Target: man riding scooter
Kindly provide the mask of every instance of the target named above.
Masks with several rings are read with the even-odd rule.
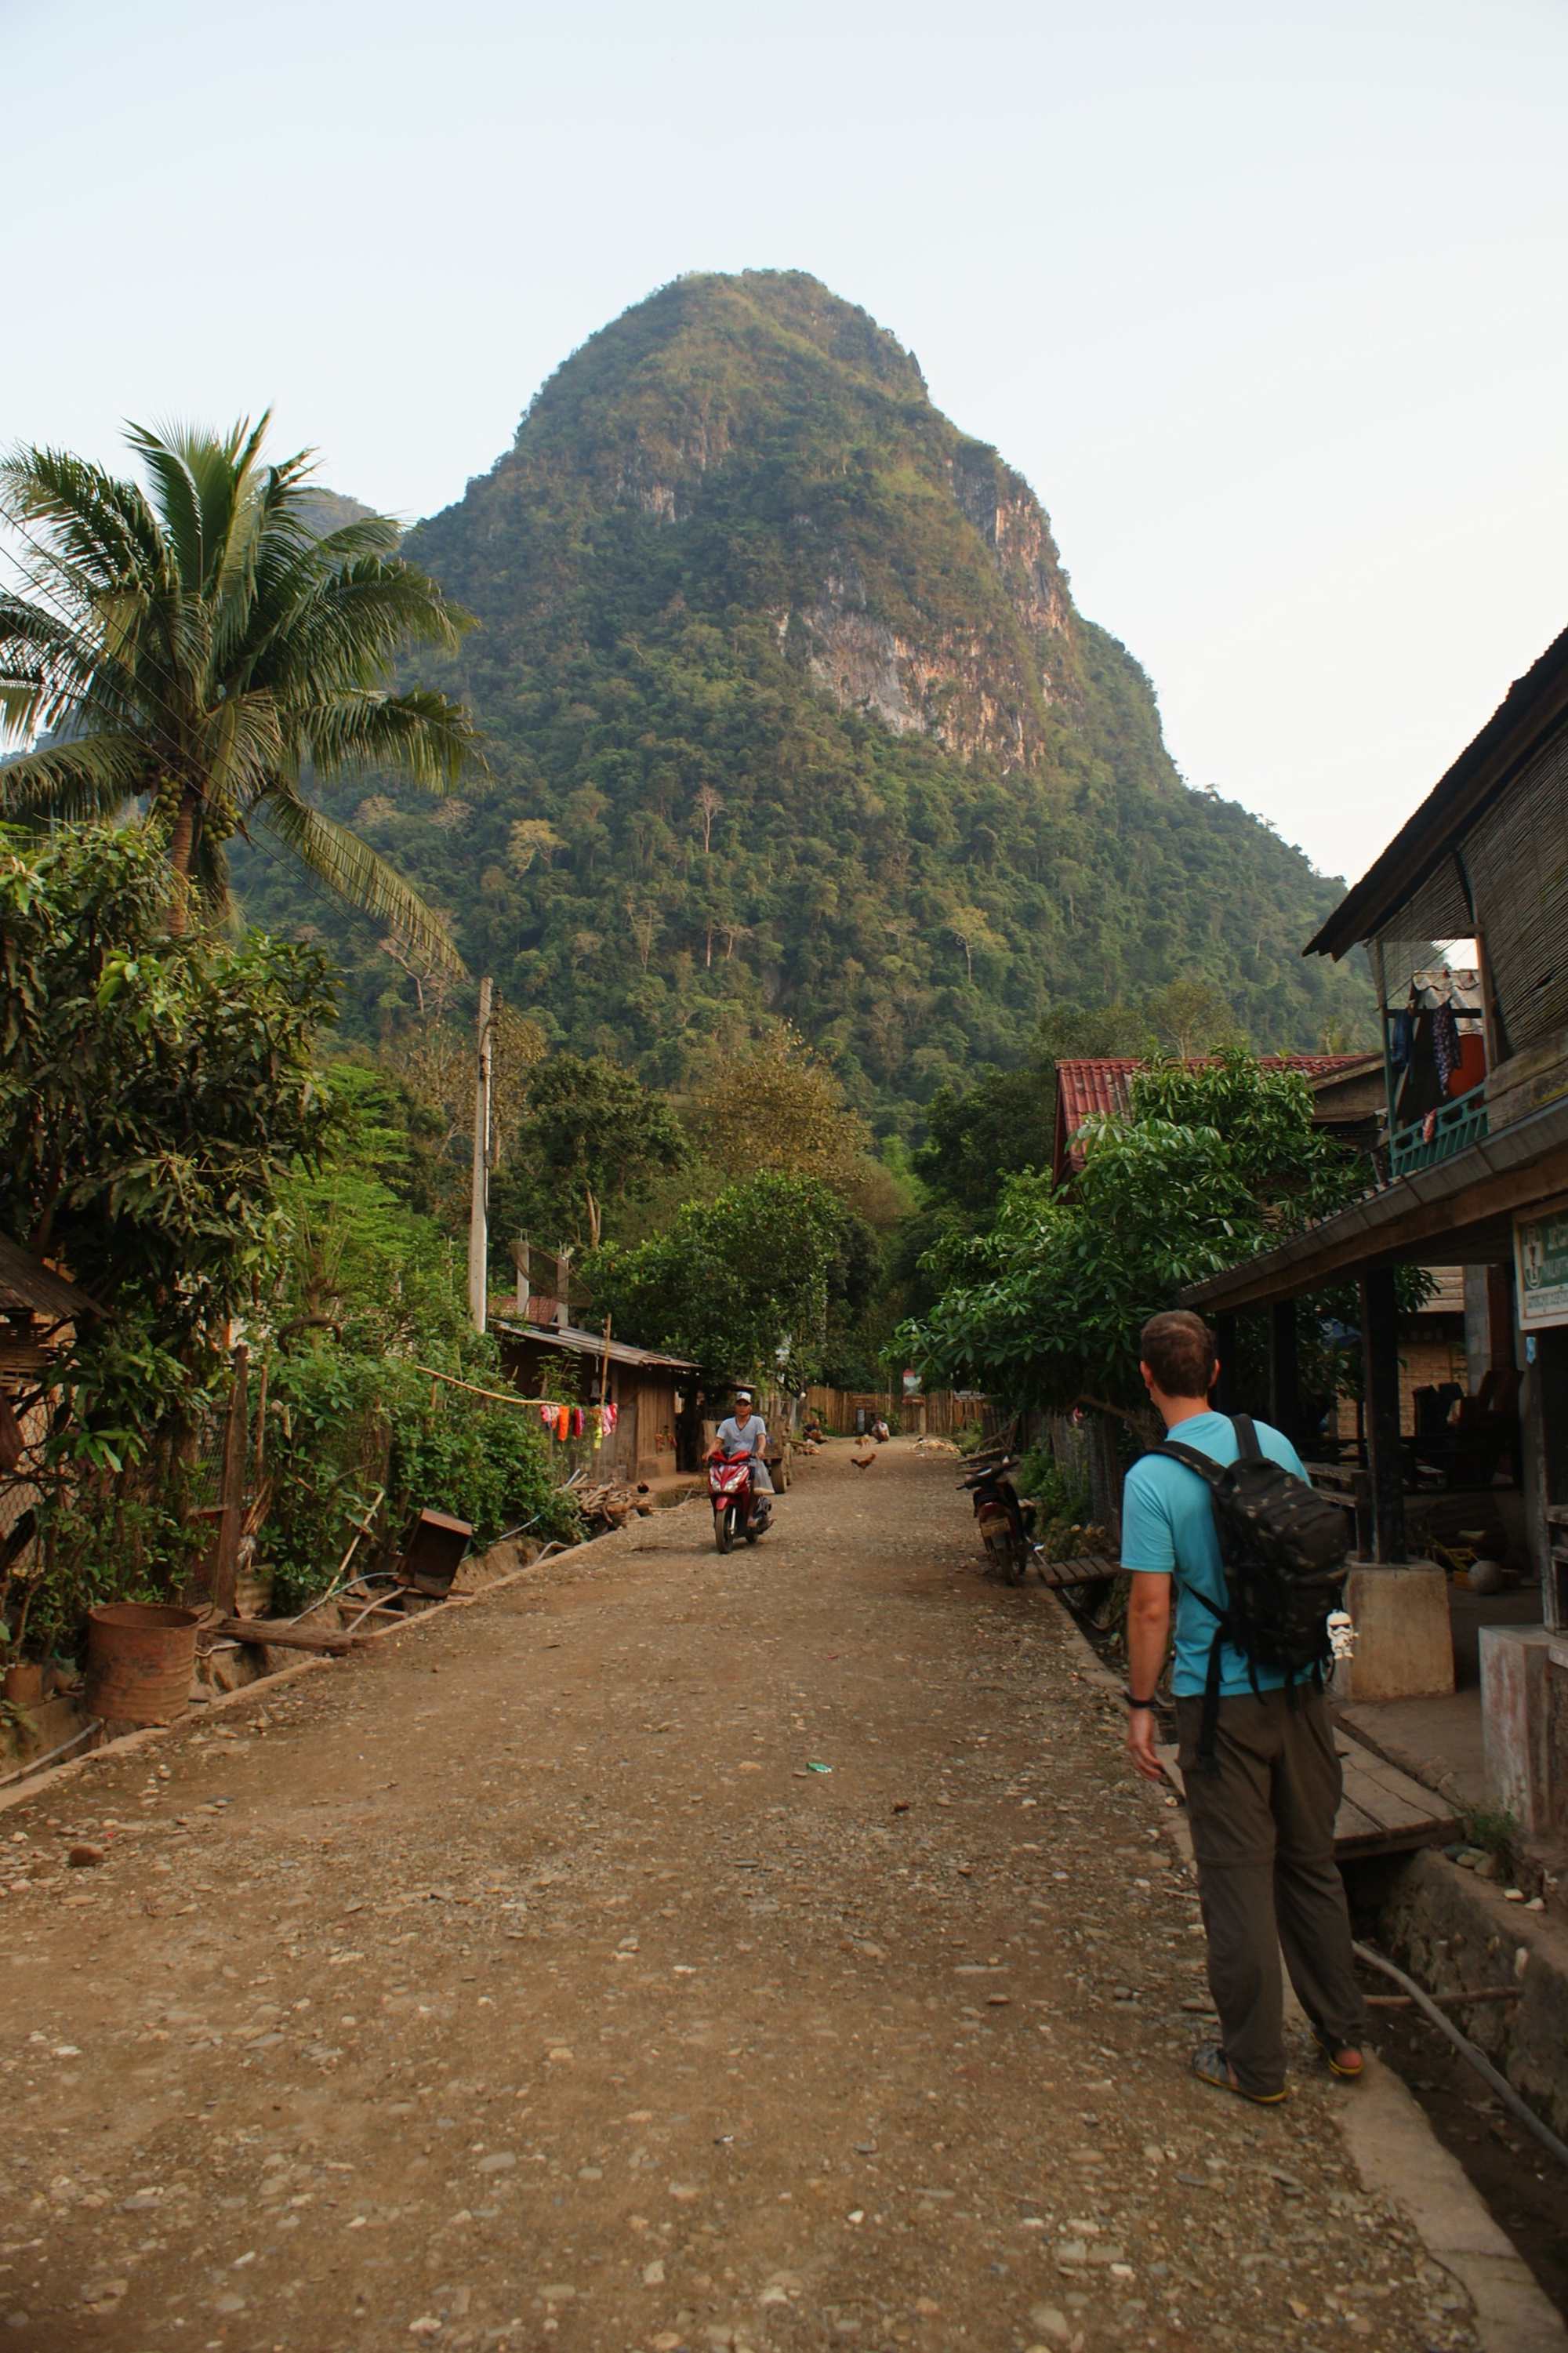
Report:
[[[734,1462],[737,1458],[749,1458],[750,1514],[742,1531],[752,1542],[768,1526],[774,1491],[765,1459],[767,1427],[755,1409],[753,1392],[744,1388],[736,1389],[733,1413],[719,1424],[712,1461]]]

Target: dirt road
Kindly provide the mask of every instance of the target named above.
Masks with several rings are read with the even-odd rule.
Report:
[[[1301,2052],[1293,2102],[1254,2113],[1184,2076],[1204,1988],[1194,1896],[1162,1831],[1162,1801],[1126,1776],[1118,1720],[1047,1597],[984,1583],[952,1468],[895,1443],[862,1475],[841,1446],[809,1465],[758,1550],[719,1560],[702,1506],[659,1514],[478,1605],[79,1777],[0,1820],[5,2130],[0,2141],[0,2346],[115,2353],[330,2353],[420,2343],[601,2353],[841,2348],[1320,2348],[1355,2338],[1386,2353],[1470,2346],[1465,2304],[1396,2215],[1361,2189],[1329,2111],[1342,2097]],[[65,1867],[80,1838],[108,1847],[100,1868]]]

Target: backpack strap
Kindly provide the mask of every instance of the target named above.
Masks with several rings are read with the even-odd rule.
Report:
[[[1199,1450],[1173,1440],[1167,1439],[1152,1451],[1174,1460],[1197,1473],[1213,1491],[1218,1489],[1224,1482],[1228,1466],[1218,1463],[1213,1457]]]
[[[1207,1661],[1196,1768],[1211,1776],[1218,1771],[1216,1743],[1224,1651],[1232,1632],[1230,1616],[1195,1586],[1184,1583],[1181,1589],[1201,1603],[1216,1621]],[[1166,1455],[1197,1473],[1214,1496],[1225,1482],[1229,1469],[1202,1451],[1168,1438],[1154,1451]],[[1236,1416],[1235,1425],[1243,1457],[1261,1454],[1252,1424],[1248,1417]]]
[[[1251,1416],[1238,1412],[1230,1418],[1238,1446],[1238,1459],[1248,1461],[1261,1461],[1266,1459]]]

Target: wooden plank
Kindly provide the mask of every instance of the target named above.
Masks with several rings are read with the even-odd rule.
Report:
[[[1362,1773],[1352,1765],[1344,1770],[1344,1795],[1372,1819],[1389,1831],[1426,1831],[1435,1820],[1430,1804],[1421,1801],[1414,1804],[1391,1791],[1371,1776]]]
[[[1426,1844],[1445,1843],[1458,1834],[1461,1826],[1441,1799],[1341,1732],[1337,1736],[1344,1777],[1344,1790],[1335,1825],[1335,1852],[1342,1856],[1401,1852]],[[1169,1784],[1184,1801],[1186,1793],[1174,1743],[1157,1746],[1156,1753]]]
[[[225,1637],[250,1644],[293,1649],[339,1657],[360,1646],[356,1638],[342,1631],[311,1630],[290,1625],[272,1625],[268,1621],[226,1617],[218,1620],[216,1630]]]
[[[1043,1581],[1052,1589],[1079,1587],[1110,1578],[1121,1573],[1117,1564],[1107,1559],[1086,1556],[1076,1556],[1066,1560],[1037,1564]]]

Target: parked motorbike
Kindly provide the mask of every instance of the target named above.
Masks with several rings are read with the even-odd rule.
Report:
[[[753,1473],[754,1456],[749,1451],[738,1454],[717,1454],[709,1457],[710,1494],[713,1511],[717,1551],[727,1556],[738,1535],[753,1546],[766,1531],[771,1516],[771,1498],[755,1491]]]
[[[1016,1466],[1015,1459],[1005,1453],[994,1461],[973,1466],[958,1484],[973,1494],[974,1514],[987,1557],[987,1568],[1014,1585],[1022,1583],[1037,1551],[1034,1539],[1035,1507],[1032,1502],[1021,1502],[1009,1474]]]

